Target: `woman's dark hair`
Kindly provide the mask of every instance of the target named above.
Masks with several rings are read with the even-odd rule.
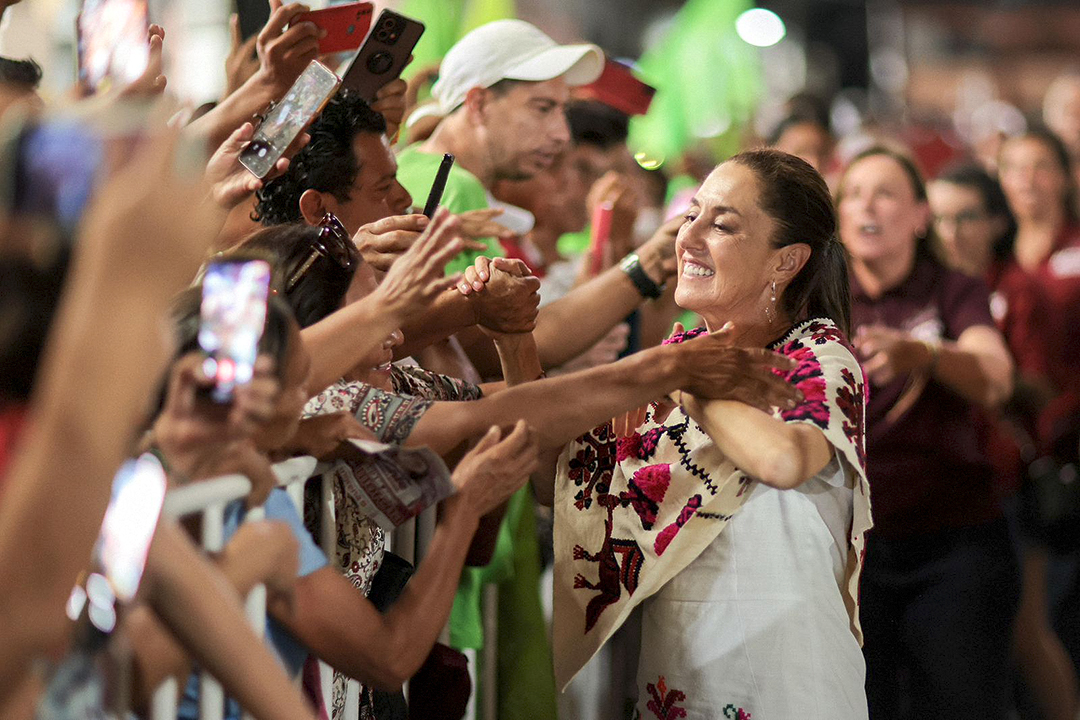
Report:
[[[810,245],[811,253],[803,268],[784,290],[781,300],[784,309],[791,318],[827,317],[837,324],[846,334],[850,334],[851,299],[846,252],[836,236],[837,226],[836,214],[828,187],[821,175],[807,162],[792,155],[771,149],[758,149],[737,154],[728,161],[740,164],[755,172],[761,187],[759,206],[778,224],[773,243],[779,247],[800,243]]]
[[[1007,199],[998,181],[977,164],[964,164],[945,169],[936,179],[937,181],[971,189],[979,194],[985,211],[989,216],[1004,218],[1006,226],[1001,235],[992,244],[993,257],[998,260],[1006,259],[1011,255],[1017,230],[1017,224],[1009,206]]]
[[[284,285],[309,258],[320,233],[320,228],[302,223],[290,223],[265,228],[250,236],[236,250],[240,252],[258,254],[267,258],[275,268],[274,273],[280,284],[279,292],[290,307],[301,327],[307,327],[323,319],[341,307],[358,265],[362,260],[358,252],[353,252],[352,270],[345,270],[333,259],[319,255],[288,292],[284,292]]]
[[[875,145],[855,155],[848,163],[837,187],[835,203],[838,208],[842,200],[846,177],[851,168],[860,161],[872,157],[886,157],[898,164],[907,176],[916,200],[922,203],[928,203],[927,189],[923,174],[913,158],[901,150],[883,145]],[[941,245],[931,222],[929,223],[923,235],[917,237],[916,253],[938,263],[932,249]]]
[[[349,193],[362,167],[353,147],[354,140],[359,133],[385,134],[387,128],[384,117],[371,109],[367,102],[344,89],[332,98],[307,131],[311,141],[291,159],[289,168],[283,175],[268,182],[257,193],[257,202],[253,218],[268,226],[301,220],[299,205],[300,196],[308,189],[329,193],[340,202],[348,202]]]
[[[1030,127],[1023,132],[1010,137],[1006,142],[1016,139],[1032,139],[1040,142],[1050,150],[1061,170],[1065,179],[1065,195],[1063,199],[1067,220],[1071,223],[1076,223],[1079,219],[1077,213],[1077,197],[1078,193],[1075,179],[1071,169],[1071,157],[1067,147],[1057,134],[1045,126],[1035,125]]]

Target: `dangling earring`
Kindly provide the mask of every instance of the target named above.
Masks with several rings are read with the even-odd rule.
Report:
[[[773,324],[775,317],[775,308],[777,299],[776,296],[776,284],[774,279],[771,284],[771,290],[770,305],[765,308],[765,314],[770,325]]]

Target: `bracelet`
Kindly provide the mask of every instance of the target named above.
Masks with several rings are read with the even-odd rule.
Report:
[[[619,267],[629,278],[642,297],[655,300],[662,296],[664,289],[664,284],[658,284],[647,275],[641,265],[639,257],[636,253],[631,253],[621,261]]]
[[[929,340],[922,340],[921,342],[930,354],[930,362],[927,369],[929,374],[933,375],[937,367],[941,350],[941,344],[940,340],[931,341]]]

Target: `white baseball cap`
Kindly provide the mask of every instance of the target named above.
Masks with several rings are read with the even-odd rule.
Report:
[[[504,79],[540,82],[561,77],[572,87],[594,82],[602,72],[605,61],[603,52],[594,44],[560,45],[531,23],[514,19],[492,21],[475,29],[462,38],[448,51],[441,64],[438,79],[432,88],[432,102],[417,109],[409,118],[409,126],[422,117],[448,115],[463,103],[469,90],[475,87],[487,88]]]

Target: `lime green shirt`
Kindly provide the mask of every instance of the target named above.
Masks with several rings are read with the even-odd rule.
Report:
[[[419,151],[419,145],[415,144],[404,148],[397,157],[398,167],[397,178],[413,198],[414,203],[422,205],[427,199],[442,159],[442,155]],[[450,171],[440,204],[455,214],[467,211],[488,208],[489,204],[487,192],[479,180],[472,173],[455,164]],[[466,250],[449,262],[446,268],[447,274],[462,272],[480,255],[495,257],[504,255],[495,237],[480,240],[488,245],[487,251]]]

